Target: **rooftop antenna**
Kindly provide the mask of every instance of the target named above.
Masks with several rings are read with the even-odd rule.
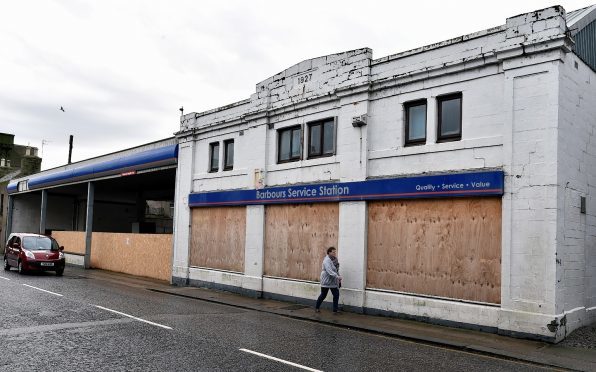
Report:
[[[41,152],[41,158],[43,158],[44,145],[49,144],[47,143],[53,142],[48,140],[42,139]]]

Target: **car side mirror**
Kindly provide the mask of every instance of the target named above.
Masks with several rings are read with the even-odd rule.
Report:
[[[59,249],[61,251],[63,251],[64,250],[64,246],[60,246]]]

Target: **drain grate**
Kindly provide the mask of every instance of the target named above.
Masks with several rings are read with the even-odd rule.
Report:
[[[291,305],[289,306],[288,306],[280,308],[282,310],[298,310],[306,308],[310,307],[309,306],[301,305]]]

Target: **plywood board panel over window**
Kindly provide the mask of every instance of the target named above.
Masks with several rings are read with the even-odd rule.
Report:
[[[264,274],[270,276],[313,281],[320,281],[321,264],[329,245],[337,248],[339,217],[339,203],[319,203],[317,204],[280,205],[267,206],[265,212],[266,220],[265,235]]]
[[[86,248],[86,233],[83,231],[52,231],[52,237],[58,241],[59,245],[64,246],[64,251],[67,253],[71,253],[84,255]]]
[[[370,202],[368,208],[368,242],[367,287],[372,288],[500,304],[501,253],[501,198],[462,198],[442,200],[411,200]]]
[[[172,234],[145,234],[92,232],[91,267],[134,275],[147,277],[167,281],[171,279]]]
[[[190,256],[190,266],[240,272],[244,272],[244,257],[246,229],[246,207],[218,207],[214,208],[196,208],[192,210],[192,226]]]

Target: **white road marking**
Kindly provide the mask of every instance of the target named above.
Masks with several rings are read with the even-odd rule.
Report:
[[[298,364],[281,359],[264,354],[253,351],[246,349],[241,348],[238,350],[249,353],[265,358],[279,362],[307,370],[313,372],[322,372],[324,371],[314,369]]]
[[[23,285],[27,287],[28,287],[41,291],[54,295],[58,296],[63,297],[63,296],[64,295],[49,291],[39,288],[29,285],[25,284],[21,284]]]
[[[166,329],[171,330],[172,330],[172,328],[161,324],[156,323],[146,320],[127,314],[114,310],[97,305],[92,305],[98,308],[124,316],[130,318],[149,324]]]
[[[10,279],[5,277],[0,276],[0,279],[4,279],[5,280],[10,281]]]

